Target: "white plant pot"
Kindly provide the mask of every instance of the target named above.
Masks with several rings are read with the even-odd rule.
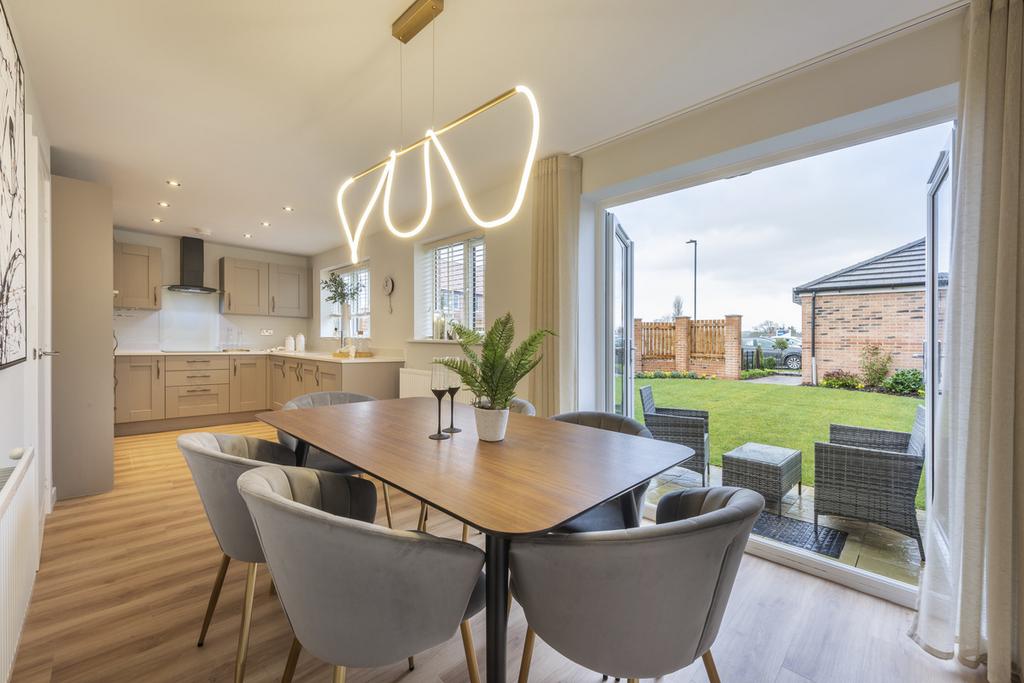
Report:
[[[496,442],[504,440],[508,421],[509,409],[497,410],[487,409],[476,407],[475,410],[477,433],[480,440],[490,442]]]

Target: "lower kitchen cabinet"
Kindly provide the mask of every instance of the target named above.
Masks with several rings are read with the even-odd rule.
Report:
[[[232,356],[231,361],[230,392],[230,412],[238,412],[264,410],[268,407],[267,396],[267,356]]]
[[[157,356],[120,356],[115,359],[115,423],[122,423],[161,419],[165,418],[165,377],[164,358]]]
[[[318,385],[318,391],[342,391],[342,364],[331,362],[317,362],[317,367],[318,373],[317,377]]]
[[[269,376],[268,380],[270,395],[270,408],[273,410],[281,410],[290,398],[289,392],[290,388],[288,369],[288,361],[282,357],[272,356],[269,360]]]
[[[165,417],[170,418],[209,415],[230,412],[229,389],[228,383],[220,385],[167,387]]]

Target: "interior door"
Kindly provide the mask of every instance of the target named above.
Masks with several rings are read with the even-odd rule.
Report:
[[[615,413],[633,417],[634,377],[633,283],[634,271],[634,250],[632,241],[613,213],[605,213],[606,231],[610,238],[609,260],[610,284],[609,299],[611,307],[609,322],[608,337],[611,341],[609,362],[611,395],[609,403]]]
[[[953,176],[951,164],[952,150],[952,138],[941,151],[928,181],[927,200],[927,258],[926,303],[927,337],[924,341],[924,374],[926,386],[927,427],[928,441],[925,449],[929,456],[927,465],[928,469],[929,495],[933,495],[936,473],[934,467],[934,446],[936,426],[943,407],[943,373],[945,357],[944,339],[947,296],[949,285],[952,239],[952,218]]]

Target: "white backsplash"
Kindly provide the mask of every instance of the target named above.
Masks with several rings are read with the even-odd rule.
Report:
[[[308,319],[254,316],[228,316],[219,314],[219,297],[214,294],[197,294],[177,293],[164,289],[161,311],[115,309],[113,315],[113,330],[118,340],[118,350],[144,351],[157,350],[212,351],[224,348],[245,348],[260,350],[282,346],[287,335],[309,334],[309,323]],[[260,331],[265,329],[274,330],[271,336],[261,336]]]

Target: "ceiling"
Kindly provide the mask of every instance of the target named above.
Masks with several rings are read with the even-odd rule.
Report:
[[[121,0],[52,3],[38,0],[5,0],[23,61],[52,142],[52,172],[109,184],[113,188],[115,225],[178,236],[196,227],[208,230],[212,241],[311,255],[342,243],[334,201],[339,182],[382,159],[389,150],[417,139],[432,123],[442,124],[518,83],[534,90],[541,109],[540,155],[578,150],[944,7],[949,0],[776,0],[642,0],[447,0],[442,16],[404,48],[390,35],[390,25],[411,0],[183,0],[155,3]],[[529,115],[523,98],[516,98],[446,135],[445,142],[468,192],[507,184],[510,201],[529,136]],[[406,156],[395,185],[395,215],[418,219],[422,194],[419,154]],[[433,161],[436,204],[452,199],[449,183],[436,156]],[[361,206],[359,187],[352,190],[354,216]],[[183,184],[178,190],[165,184],[172,177]]]

